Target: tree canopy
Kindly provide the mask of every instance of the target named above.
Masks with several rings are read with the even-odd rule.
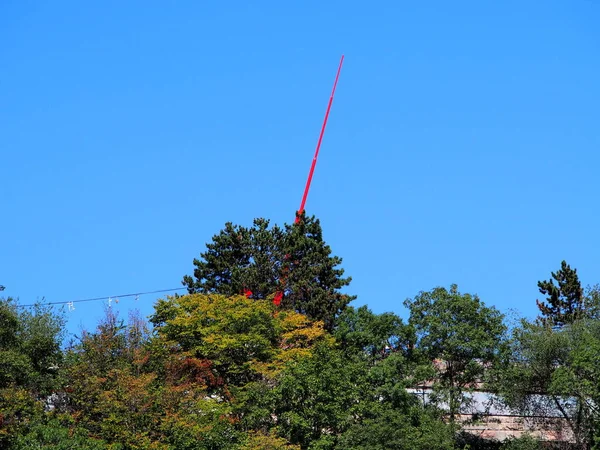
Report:
[[[476,296],[469,294],[461,294],[456,285],[452,285],[449,290],[439,287],[427,292],[422,292],[413,299],[405,301],[405,305],[410,311],[409,324],[414,328],[416,335],[416,345],[426,364],[431,364],[436,397],[441,401],[448,402],[451,419],[460,412],[461,407],[470,399],[465,394],[474,389],[483,382],[486,368],[495,363],[501,355],[501,349],[506,327],[503,322],[503,315],[493,307],[488,307]]]
[[[195,262],[194,275],[183,277],[189,293],[158,299],[148,320],[134,312],[122,319],[109,305],[97,326],[63,345],[65,315],[49,306],[22,307],[13,299],[0,299],[0,448],[8,450],[40,449],[129,450],[343,450],[374,449],[381,450],[522,449],[555,448],[544,441],[548,435],[558,437],[557,447],[589,450],[600,447],[600,287],[582,289],[576,270],[563,262],[560,270],[537,286],[547,299],[539,304],[541,316],[538,320],[523,320],[509,328],[504,315],[475,294],[460,292],[457,285],[426,290],[405,301],[406,317],[391,312],[375,313],[367,305],[350,306],[351,297],[343,293],[350,281],[324,240],[318,219],[300,216],[298,222],[281,228],[259,218],[249,228],[228,223]],[[501,421],[480,410],[470,409],[480,391],[490,396],[490,403],[520,417],[524,429],[505,440],[494,440],[468,427]]]
[[[563,260],[561,264],[561,269],[556,272],[551,273],[552,277],[550,280],[538,281],[538,286],[540,293],[547,296],[545,301],[536,301],[541,314],[541,321],[554,326],[561,326],[572,323],[584,314],[584,293],[576,269],[573,269]]]
[[[327,329],[331,329],[336,316],[355,298],[340,291],[351,283],[351,278],[343,276],[345,271],[340,267],[342,259],[332,255],[331,249],[324,240],[320,220],[302,214],[294,224],[285,224],[283,229],[276,225],[271,227],[267,219],[255,219],[252,227],[246,227],[229,223],[206,245],[207,250],[193,261],[195,268],[193,274],[184,276],[183,283],[190,293],[213,293],[231,296],[244,294],[253,299],[267,299],[279,294],[282,307],[292,309],[314,319],[323,321]]]

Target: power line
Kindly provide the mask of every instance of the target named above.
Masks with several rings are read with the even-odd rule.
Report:
[[[116,300],[129,297],[137,297],[143,295],[180,291],[188,288],[181,287],[177,288],[166,289],[151,291],[132,293],[119,295],[99,297],[93,298],[70,300],[71,301],[59,301],[55,302],[41,303],[45,305],[64,305],[85,302],[97,301],[104,300]],[[16,305],[18,307],[31,307],[35,306],[40,303],[34,303],[36,304]]]

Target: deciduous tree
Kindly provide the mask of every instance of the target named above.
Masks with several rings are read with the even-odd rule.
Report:
[[[449,291],[441,286],[427,292],[422,292],[413,299],[405,301],[405,305],[410,311],[409,323],[416,332],[416,347],[427,364],[431,364],[433,379],[433,399],[447,404],[452,422],[464,405],[468,404],[470,398],[467,394],[483,382],[486,370],[500,357],[506,329],[503,323],[503,315],[493,307],[488,307],[475,295],[459,293],[457,285],[452,285]]]
[[[517,413],[535,418],[542,418],[535,421],[537,428],[558,431],[569,430],[578,447],[584,449],[592,448],[593,443],[600,435],[600,412],[597,406],[600,402],[600,321],[590,319],[576,320],[567,326],[559,328],[523,320],[520,325],[513,330],[510,352],[499,367],[498,382],[493,387],[498,391],[503,402]],[[547,421],[547,417],[555,417],[561,420]]]

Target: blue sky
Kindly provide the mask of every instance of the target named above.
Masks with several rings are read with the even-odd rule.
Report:
[[[600,3],[591,1],[419,2],[184,2],[42,2],[7,0],[0,3],[0,156],[1,244],[0,283],[24,304],[43,297],[50,302],[179,287],[182,276],[193,271],[192,261],[227,220],[248,226],[254,217],[266,217],[279,224],[294,220],[340,55],[346,58],[306,210],[322,219],[325,237],[353,279],[350,291],[376,312],[395,311],[406,317],[402,302],[422,290],[453,283],[503,311],[515,308],[525,315],[536,315],[537,280],[547,278],[563,258],[578,269],[584,284],[600,282],[598,186],[600,131]],[[70,331],[93,326],[103,313],[102,302],[89,302],[68,314]],[[157,295],[120,301],[122,311],[135,307],[148,314]]]

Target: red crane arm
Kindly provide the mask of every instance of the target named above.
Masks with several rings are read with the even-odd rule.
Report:
[[[329,101],[317,144],[315,152],[310,169],[304,191],[300,206],[297,213],[301,215],[304,210],[316,164],[321,144],[326,127],[336,88],[344,59],[344,55],[342,55]],[[296,217],[296,223],[298,220]]]
[[[344,58],[342,54],[332,91],[329,100],[325,116],[320,133],[315,152],[310,169],[301,202],[295,222],[295,223],[299,223],[299,215],[301,215],[304,210],[316,164],[322,141],[326,127],[334,96],[342,66]],[[275,306],[280,306],[284,294],[282,290],[278,290],[275,294],[273,301]],[[280,282],[283,290],[285,283],[286,278],[287,280],[288,271],[287,267],[284,267]],[[285,260],[289,259],[290,255],[285,255]]]

